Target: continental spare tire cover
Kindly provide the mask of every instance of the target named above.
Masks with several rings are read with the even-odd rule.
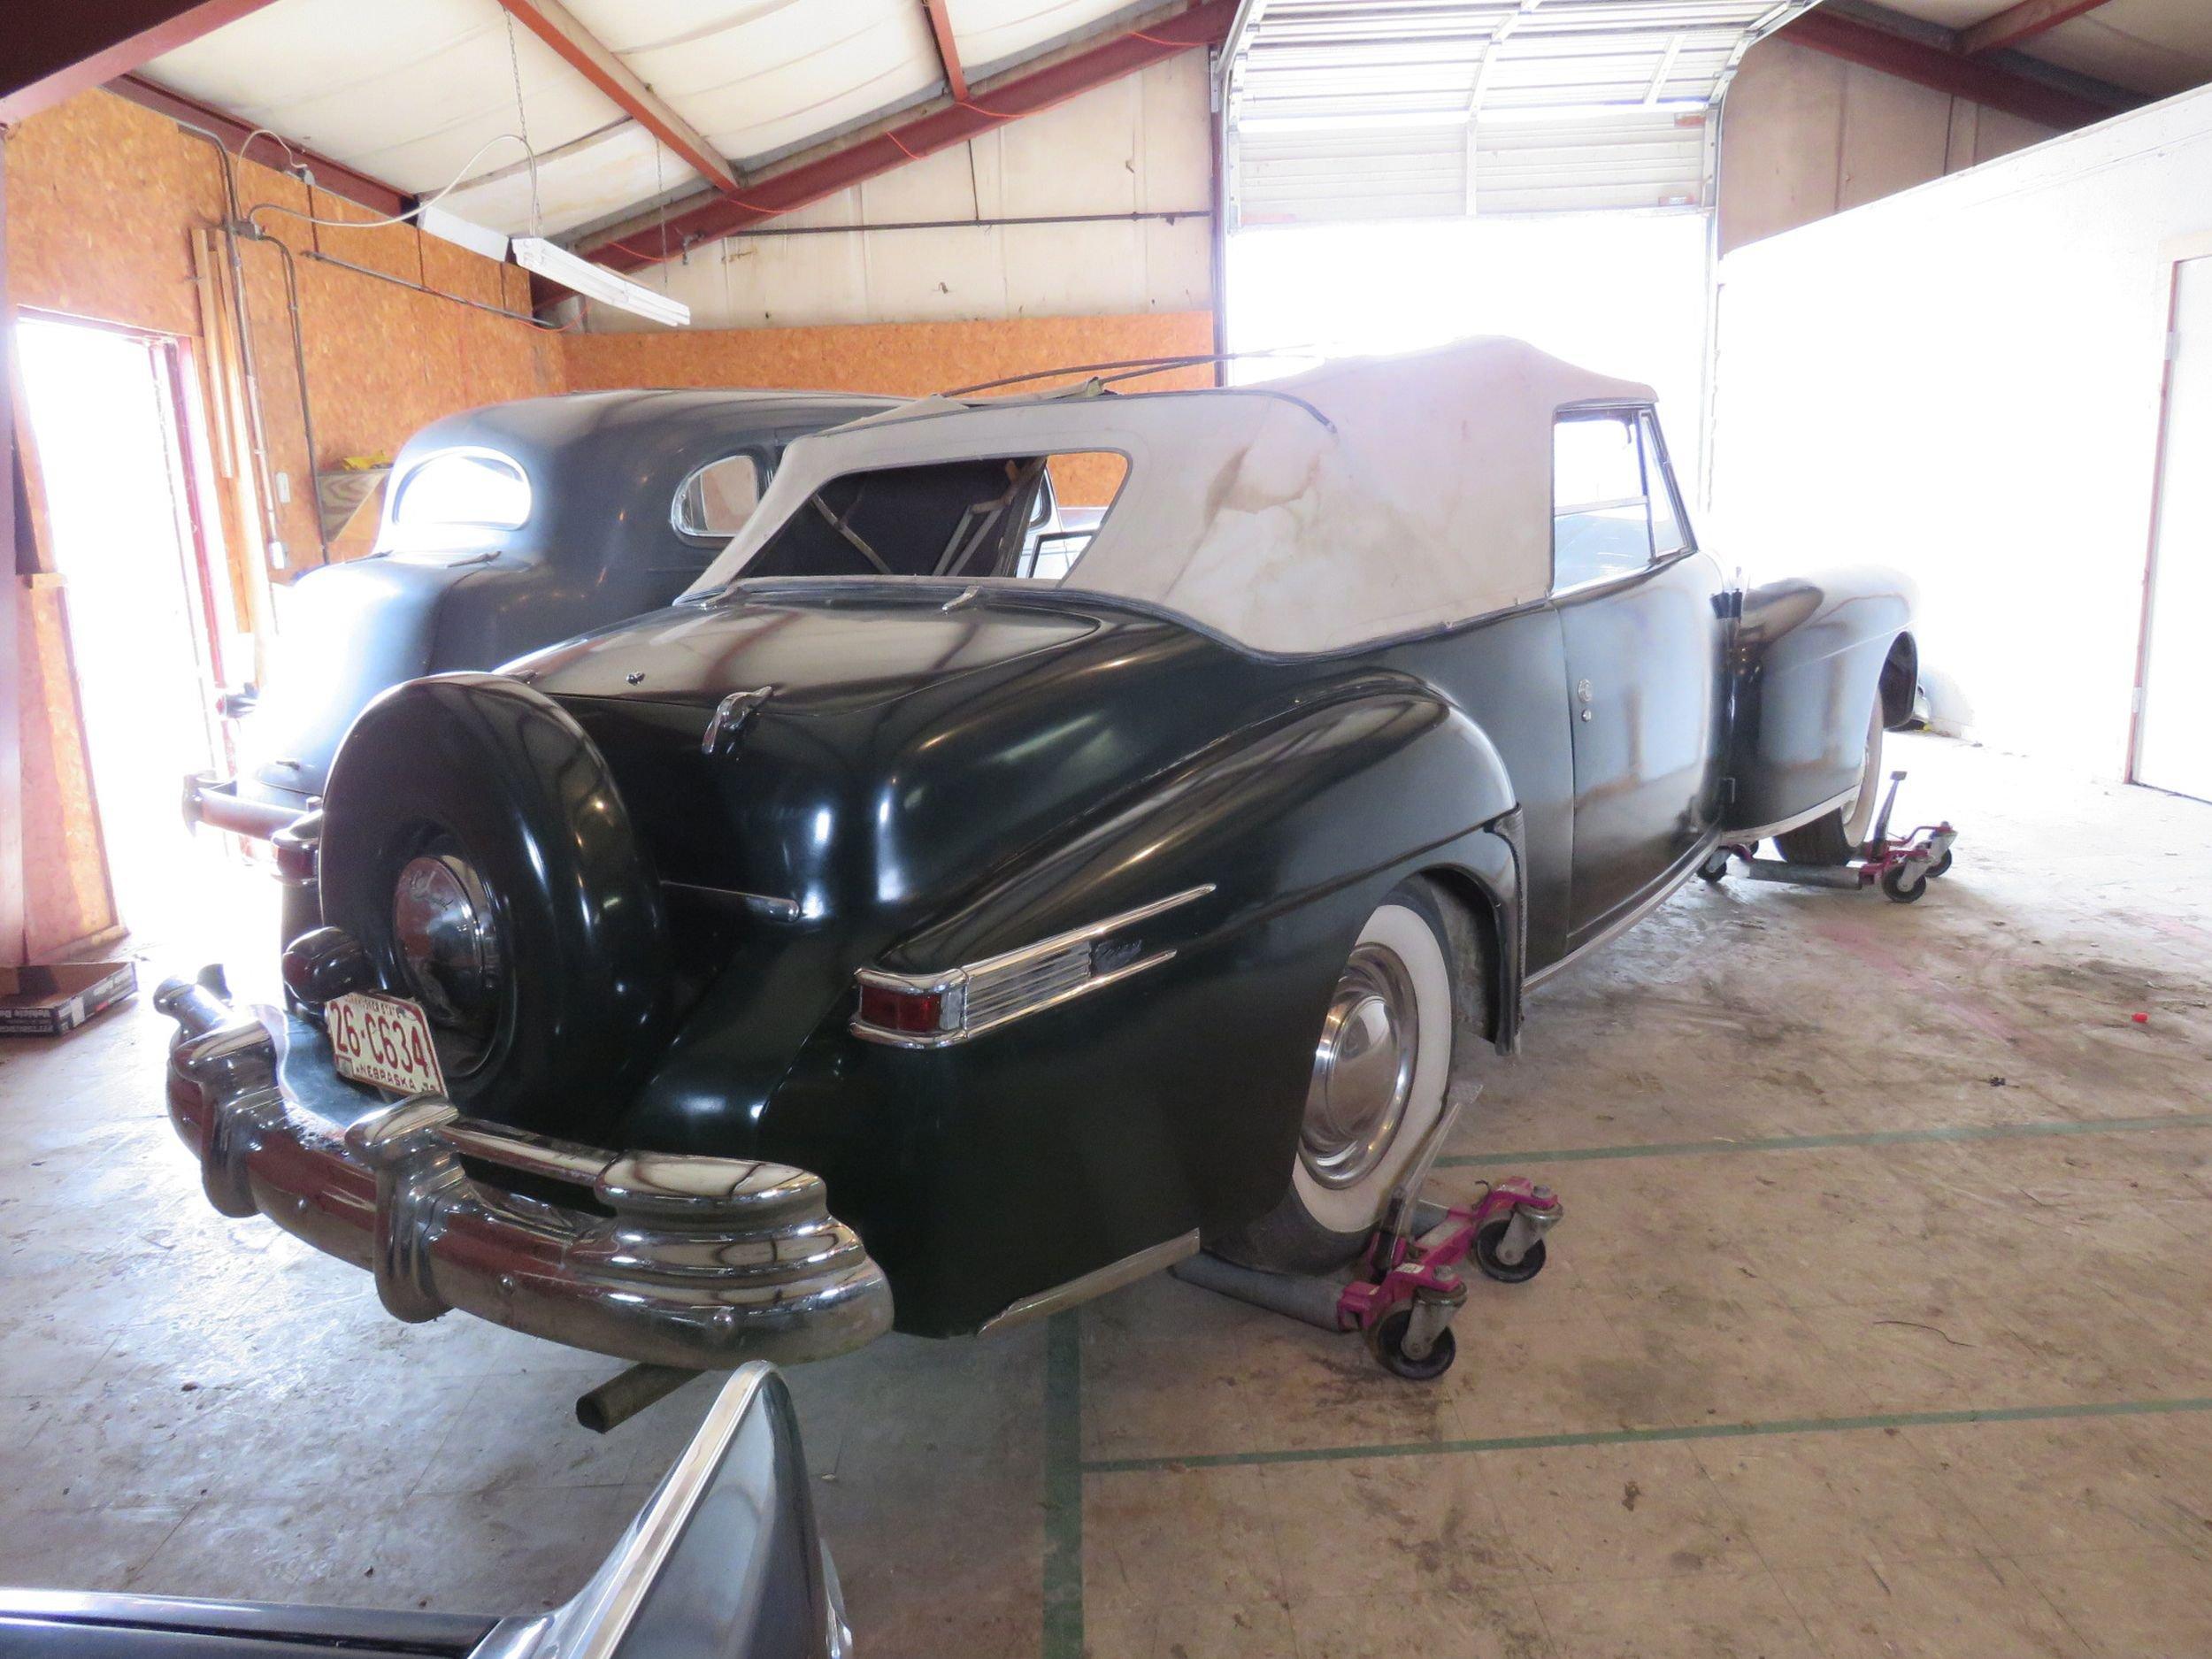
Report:
[[[379,696],[352,724],[333,763],[325,800],[320,864],[324,919],[362,942],[385,990],[421,1002],[430,1013],[449,1095],[466,1113],[543,1133],[591,1141],[618,1112],[666,1041],[670,1002],[660,892],[603,754],[557,703],[515,680],[480,672],[413,680]]]

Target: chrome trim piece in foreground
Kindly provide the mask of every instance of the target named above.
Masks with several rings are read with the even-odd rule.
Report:
[[[562,1607],[541,1618],[523,1621],[520,1628],[501,1632],[515,1659],[609,1659],[624,1641],[722,1465],[758,1394],[774,1372],[757,1361],[741,1367],[722,1389],[695,1436],[665,1474],[647,1507],[634,1519],[588,1582]],[[699,1631],[695,1634],[705,1640],[716,1632]]]
[[[636,1362],[711,1370],[757,1357],[795,1361],[825,1357],[858,1347],[890,1328],[889,1282],[849,1229],[829,1216],[819,1177],[772,1162],[596,1149],[463,1118],[450,1102],[432,1094],[382,1105],[338,1082],[308,1025],[235,1009],[207,986],[171,979],[156,995],[156,1007],[180,1024],[168,1065],[167,1106],[175,1128],[200,1158],[204,1187],[216,1210],[233,1217],[263,1214],[318,1248],[372,1271],[388,1312],[415,1323],[458,1309],[530,1334]],[[463,1160],[575,1189],[573,1203],[530,1195],[472,1172]]]
[[[932,974],[911,974],[866,967],[856,974],[856,983],[914,995],[937,994],[956,1002],[956,1023],[930,1033],[897,1032],[866,1024],[856,1013],[848,1029],[867,1041],[910,1049],[935,1048],[959,1042],[1019,1018],[1051,1008],[1116,983],[1174,958],[1172,947],[1100,973],[1085,964],[1081,978],[1071,983],[1054,979],[1036,986],[1033,1000],[1012,1002],[979,1018],[971,1018],[971,1008],[991,990],[1002,988],[1056,955],[1095,943],[1101,938],[1212,894],[1217,888],[1210,881],[1079,928],[976,963]]]
[[[755,1651],[764,1632],[779,1632],[775,1651],[799,1659],[845,1659],[851,1640],[835,1569],[814,1521],[796,1419],[787,1386],[768,1363],[742,1365],[723,1386],[701,1425],[590,1579],[565,1603],[548,1613],[501,1621],[471,1659],[615,1659],[618,1655],[695,1651]]]
[[[987,1335],[1025,1324],[1110,1292],[1197,1255],[1201,1248],[1199,1230],[1193,1230],[1139,1251],[1061,1285],[1015,1302],[982,1324],[978,1334]]]

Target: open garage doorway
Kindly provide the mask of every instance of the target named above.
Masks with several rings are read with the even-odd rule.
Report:
[[[1242,382],[1310,368],[1317,358],[1412,350],[1479,334],[1512,335],[1584,367],[1654,386],[1678,477],[1698,479],[1706,319],[1708,219],[1701,212],[1613,212],[1523,218],[1416,219],[1395,223],[1336,223],[1247,228],[1229,241],[1226,291],[1230,350],[1278,354],[1233,363],[1230,378]]]
[[[192,469],[180,346],[162,336],[57,319],[24,318],[15,331],[54,563],[63,580],[72,657],[83,710],[95,795],[119,916],[140,945],[175,935],[189,918],[208,855],[195,847],[178,810],[181,779],[219,763],[222,740],[212,703],[223,668],[216,580],[202,532],[200,484]]]

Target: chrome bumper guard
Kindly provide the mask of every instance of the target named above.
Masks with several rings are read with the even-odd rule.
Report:
[[[199,824],[254,840],[267,841],[299,818],[306,809],[246,800],[240,795],[236,779],[221,780],[210,771],[185,775],[180,803],[188,829]]]
[[[607,1152],[466,1118],[445,1098],[423,1094],[389,1104],[338,1079],[319,1031],[302,1019],[234,1007],[211,984],[169,979],[156,993],[155,1006],[180,1025],[168,1060],[167,1107],[175,1128],[198,1156],[209,1201],[227,1217],[264,1215],[314,1247],[372,1271],[384,1308],[401,1321],[425,1322],[456,1308],[534,1336],[633,1361],[697,1369],[726,1369],[758,1357],[790,1363],[856,1348],[890,1328],[889,1283],[851,1230],[827,1215],[820,1177],[774,1163],[678,1155]],[[468,1166],[512,1172],[536,1190],[573,1194],[574,1202],[533,1196],[472,1174]]]

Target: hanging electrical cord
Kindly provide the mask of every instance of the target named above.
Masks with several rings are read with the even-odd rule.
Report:
[[[511,12],[503,12],[510,53],[511,71],[517,105],[518,125],[521,141],[529,157],[530,207],[530,234],[534,237],[542,237],[542,222],[535,153],[528,140],[526,111],[522,87],[514,19]]]
[[[663,147],[657,134],[654,142],[655,181],[655,195],[657,204],[658,222],[662,265],[665,265],[668,257],[667,204],[663,176]]]
[[[280,135],[271,129],[257,127],[247,133],[237,145],[235,154],[242,159],[250,159],[250,146],[257,138],[265,137],[278,146],[284,154],[286,171],[298,172],[302,165],[298,155],[292,145]]]
[[[263,211],[274,211],[313,225],[351,229],[376,228],[411,222],[425,210],[436,204],[461,186],[482,155],[501,142],[512,142],[522,145],[529,157],[534,200],[534,234],[535,227],[536,157],[523,135],[506,132],[486,141],[463,165],[451,181],[434,196],[418,202],[414,208],[389,217],[367,219],[323,218],[275,203],[262,203],[249,211],[247,217]]]

